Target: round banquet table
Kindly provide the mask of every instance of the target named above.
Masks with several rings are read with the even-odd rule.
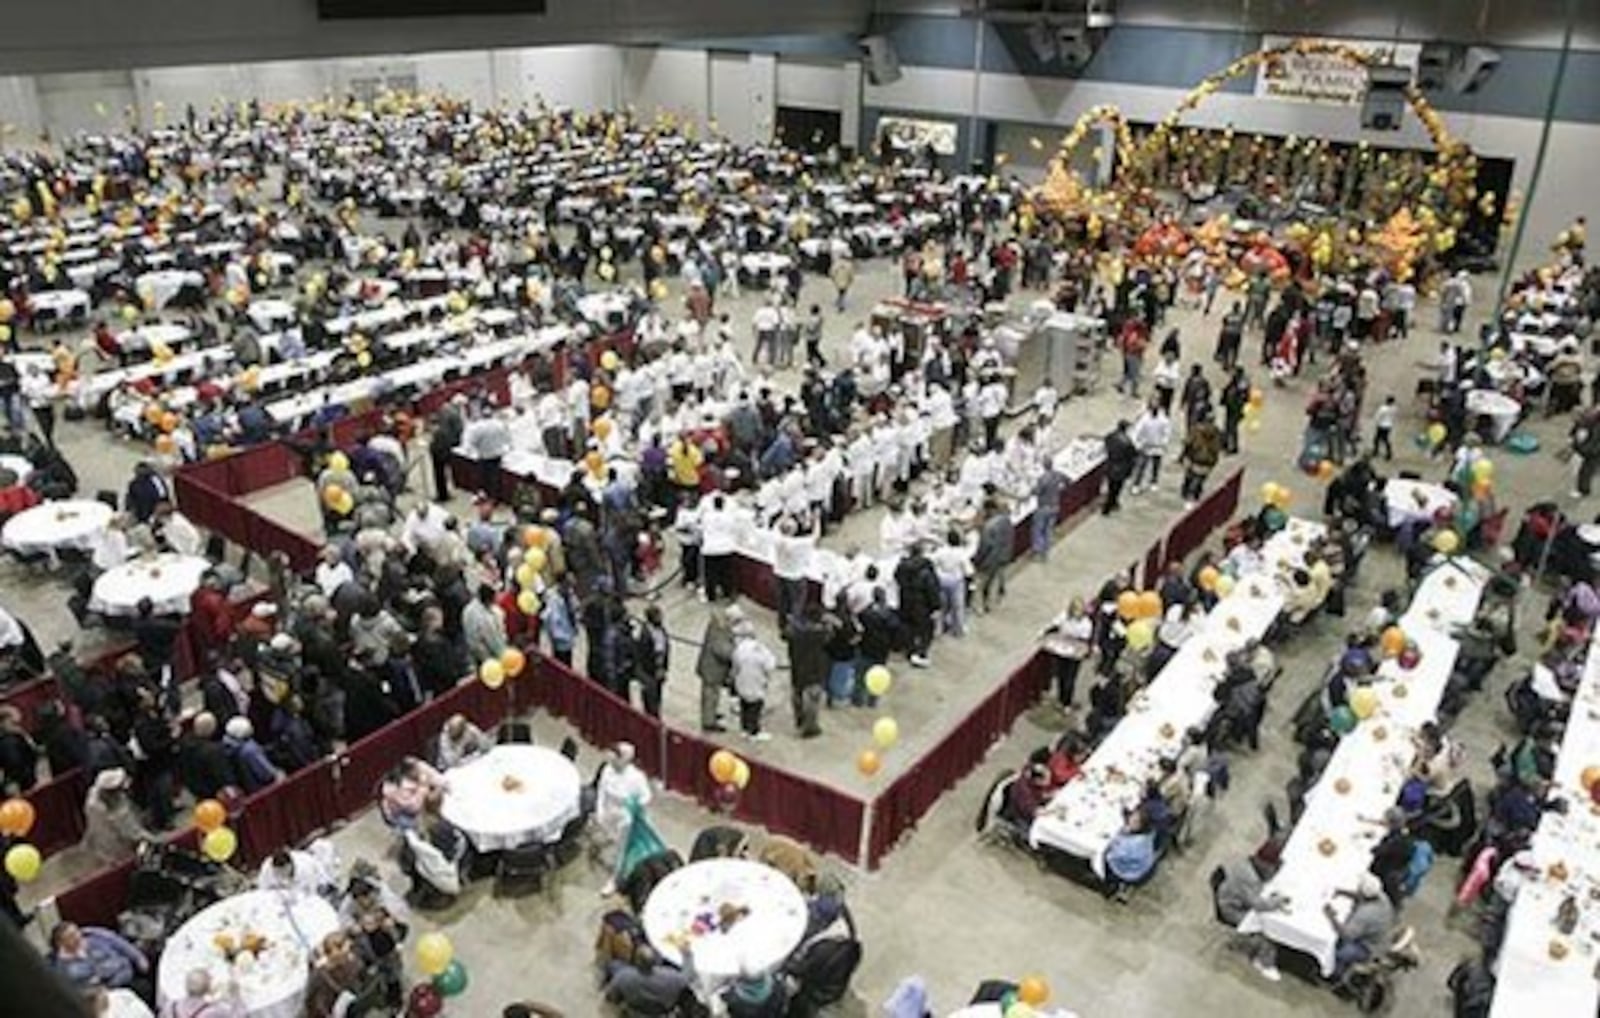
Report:
[[[1477,389],[1467,393],[1465,405],[1468,413],[1474,417],[1487,416],[1492,424],[1492,439],[1497,443],[1503,441],[1515,425],[1522,411],[1522,405],[1516,400],[1500,392],[1486,389]]]
[[[1003,1018],[1001,1004],[993,1002],[973,1004],[951,1013],[947,1018]],[[1040,1008],[1035,1008],[1031,1013],[1041,1018],[1076,1018],[1075,1013],[1051,1007],[1047,1004]]]
[[[186,922],[165,944],[158,969],[157,996],[160,1007],[183,997],[186,974],[194,968],[209,969],[214,987],[224,987],[232,980],[237,980],[247,1014],[253,1018],[301,1018],[312,950],[329,934],[340,928],[335,910],[321,898],[258,890],[230,897],[211,905]],[[215,941],[220,936],[230,936],[237,944],[249,933],[265,938],[265,948],[256,955],[241,954],[231,965]]]
[[[500,851],[532,843],[556,842],[565,826],[580,813],[580,776],[571,761],[553,750],[531,745],[515,744],[495,747],[486,754],[447,772],[448,785],[442,808],[443,817],[462,831],[478,851]]]
[[[131,991],[126,989],[115,989],[108,992],[107,997],[109,1006],[104,1018],[153,1018],[153,1013],[143,1001]]]
[[[88,551],[98,534],[106,528],[113,515],[113,510],[106,504],[94,500],[74,499],[47,502],[14,515],[0,532],[0,540],[6,547],[25,554],[49,552],[64,548]]]
[[[1396,528],[1409,520],[1432,519],[1440,509],[1453,509],[1457,500],[1456,496],[1441,485],[1395,477],[1385,484],[1384,495],[1389,523]]]
[[[108,616],[135,616],[141,599],[150,598],[156,615],[179,615],[188,613],[190,600],[202,577],[213,566],[206,558],[173,554],[162,554],[128,562],[104,572],[94,582],[89,606],[91,610]]]
[[[689,864],[667,875],[651,892],[642,915],[646,936],[659,955],[675,965],[682,965],[682,943],[686,938],[693,943],[694,967],[704,992],[709,992],[741,975],[741,970],[765,973],[777,970],[801,943],[807,924],[807,905],[798,887],[778,870],[753,861],[738,859],[709,859]],[[750,912],[727,929],[705,929],[724,905],[746,908]]]

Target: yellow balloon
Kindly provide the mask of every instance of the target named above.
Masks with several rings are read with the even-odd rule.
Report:
[[[1448,530],[1439,531],[1433,538],[1433,547],[1442,554],[1451,555],[1460,549],[1460,536],[1453,530]]]
[[[734,785],[741,790],[747,787],[751,778],[751,771],[748,763],[741,758],[735,758],[734,770],[731,780]]]
[[[431,932],[419,938],[416,948],[416,956],[418,967],[425,975],[434,976],[444,971],[453,959],[453,946],[448,937],[441,933]]]
[[[893,684],[892,676],[889,670],[883,665],[874,665],[867,670],[864,677],[864,683],[869,692],[875,696],[885,696]]]
[[[531,616],[538,614],[541,606],[540,598],[531,590],[522,590],[517,597],[517,607],[522,614]]]
[[[613,350],[607,350],[600,356],[600,363],[603,368],[608,371],[616,371],[621,365],[621,360],[618,354]]]
[[[27,883],[37,878],[42,866],[42,858],[38,849],[33,844],[15,844],[7,851],[4,861],[6,872],[19,883]]]
[[[203,854],[209,859],[216,862],[225,862],[233,856],[238,846],[237,836],[230,828],[223,826],[207,832],[202,840],[201,846]]]
[[[1356,717],[1363,720],[1371,717],[1377,710],[1379,703],[1377,693],[1371,688],[1363,686],[1352,690],[1349,696],[1349,707]]]
[[[528,547],[524,553],[524,564],[536,573],[543,571],[547,563],[545,551],[537,547]]]
[[[1127,646],[1132,650],[1139,651],[1150,647],[1154,640],[1156,626],[1154,621],[1148,618],[1141,618],[1129,624],[1127,628],[1126,637]]]
[[[341,472],[350,470],[350,462],[346,454],[339,451],[332,452],[328,459],[328,467],[333,470]]]
[[[530,589],[534,586],[537,580],[537,571],[525,563],[518,567],[515,574],[516,581],[521,588]]]
[[[1441,423],[1435,422],[1428,427],[1426,432],[1429,442],[1434,445],[1439,445],[1444,441],[1447,435],[1447,428]]]
[[[479,674],[484,685],[492,689],[498,689],[504,683],[506,676],[504,667],[498,659],[491,659],[484,662],[480,667]]]
[[[891,749],[898,741],[900,733],[897,722],[891,717],[882,717],[875,721],[872,731],[874,742],[882,749]]]

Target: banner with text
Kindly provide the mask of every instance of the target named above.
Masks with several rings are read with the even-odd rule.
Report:
[[[1258,66],[1256,93],[1257,97],[1340,106],[1358,106],[1364,98],[1367,86],[1367,69],[1336,54],[1284,52],[1263,60]],[[1315,39],[1311,41],[1341,45],[1357,50],[1380,62],[1391,62],[1415,73],[1421,44],[1355,39]],[[1267,35],[1263,39],[1263,48],[1268,50],[1295,42],[1295,37]]]

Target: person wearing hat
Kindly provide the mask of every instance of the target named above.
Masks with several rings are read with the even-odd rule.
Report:
[[[1332,925],[1336,934],[1334,979],[1338,979],[1352,966],[1374,957],[1384,950],[1395,923],[1396,914],[1379,878],[1371,873],[1362,873],[1354,892],[1339,890],[1334,894],[1352,898],[1353,904],[1347,917],[1341,922],[1337,908],[1331,901],[1323,905],[1324,915]]]
[[[1228,925],[1236,927],[1252,912],[1269,912],[1286,910],[1290,902],[1283,895],[1265,890],[1265,886],[1277,872],[1280,862],[1281,848],[1276,841],[1268,840],[1253,855],[1222,865],[1223,877],[1215,892],[1215,905],[1218,917]],[[1276,982],[1282,978],[1276,966],[1277,956],[1276,945],[1258,933],[1245,935],[1239,945],[1259,973],[1269,981]]]
[[[214,986],[209,968],[197,967],[186,973],[184,996],[169,1002],[161,1013],[162,1018],[245,1018],[249,1013],[242,998],[239,983],[231,980],[220,994]]]
[[[158,840],[156,835],[145,827],[135,811],[129,792],[131,782],[127,771],[118,766],[100,772],[95,777],[85,801],[83,845],[88,852],[104,864],[119,861],[133,853],[139,844]]]
[[[253,793],[282,779],[283,774],[270,760],[265,750],[255,738],[252,723],[244,715],[236,715],[228,720],[224,727],[223,747],[233,762],[241,785],[246,793]]]
[[[594,821],[603,843],[621,856],[631,824],[630,805],[636,804],[641,809],[651,802],[652,790],[649,779],[635,762],[636,752],[634,745],[625,741],[615,743],[608,752],[596,783]],[[615,881],[609,881],[603,893],[610,894],[615,888]]]

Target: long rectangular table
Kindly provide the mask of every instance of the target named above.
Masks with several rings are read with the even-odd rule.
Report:
[[[1472,620],[1488,578],[1487,570],[1465,558],[1442,561],[1426,576],[1399,626],[1418,645],[1421,660],[1409,671],[1392,658],[1379,667],[1379,680],[1371,685],[1379,700],[1378,711],[1341,740],[1318,782],[1305,797],[1305,810],[1282,852],[1281,868],[1266,889],[1287,898],[1290,906],[1281,911],[1249,914],[1239,925],[1240,932],[1257,934],[1314,958],[1324,976],[1333,974],[1336,933],[1322,909],[1329,902],[1348,910],[1349,899],[1335,896],[1335,890],[1352,890],[1371,864],[1372,850],[1382,834],[1381,817],[1396,801],[1412,760],[1412,736],[1423,723],[1434,718],[1460,649],[1450,631]]]
[[[1497,986],[1490,1018],[1526,1018],[1530,1016],[1592,1016],[1600,1009],[1600,983],[1594,975],[1600,951],[1600,820],[1580,782],[1583,769],[1600,763],[1600,639],[1592,640],[1582,680],[1575,694],[1555,769],[1553,790],[1569,800],[1568,813],[1545,812],[1530,844],[1539,874],[1523,884],[1512,907],[1497,964]],[[1570,894],[1579,907],[1579,921],[1572,935],[1562,935],[1555,925],[1559,908]],[[1554,880],[1550,871],[1558,863],[1567,870],[1565,880]],[[1558,943],[1566,953],[1556,959],[1550,951]]]
[[[1212,692],[1226,670],[1226,654],[1265,634],[1281,612],[1287,598],[1278,577],[1292,565],[1302,562],[1307,545],[1325,530],[1320,524],[1292,518],[1286,528],[1271,538],[1262,549],[1267,570],[1238,580],[1234,589],[1214,607],[1153,680],[1131,700],[1126,715],[1085,762],[1082,775],[1059,790],[1037,816],[1029,829],[1029,842],[1035,849],[1048,848],[1086,861],[1095,876],[1103,878],[1105,849],[1124,824],[1124,814],[1140,801],[1145,780],[1155,773],[1161,757],[1177,755],[1189,727],[1205,725],[1216,707]]]

